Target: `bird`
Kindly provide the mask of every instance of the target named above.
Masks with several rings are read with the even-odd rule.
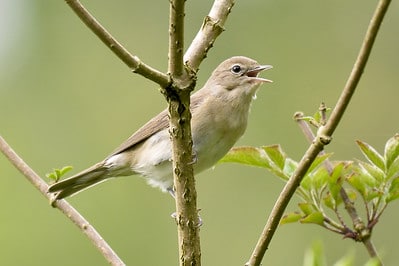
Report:
[[[261,84],[273,81],[257,76],[261,71],[271,69],[272,65],[261,65],[253,59],[243,56],[234,56],[219,64],[215,69],[203,87],[191,95],[190,101],[192,141],[193,145],[193,163],[194,175],[214,166],[234,145],[244,133],[247,127],[248,117],[251,104]],[[57,182],[49,186],[48,193],[52,193],[52,202],[75,194],[90,187],[112,178],[122,176],[139,175],[145,178],[150,186],[159,188],[164,192],[168,192],[174,197],[172,159],[172,146],[169,134],[169,122],[167,110],[163,110],[140,128],[108,156],[103,160],[73,176]]]

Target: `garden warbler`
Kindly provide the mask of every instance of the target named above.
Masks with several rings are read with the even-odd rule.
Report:
[[[211,167],[224,156],[242,135],[246,129],[250,106],[260,85],[271,80],[258,77],[259,72],[273,67],[269,65],[260,65],[254,60],[241,56],[236,56],[228,59],[221,63],[214,71],[204,86],[191,96],[191,108],[192,118],[191,123],[194,159],[193,167],[196,174]],[[75,175],[50,186],[48,192],[53,193],[53,200],[61,199],[113,177],[135,175],[142,175],[150,185],[160,188],[164,192],[169,191],[173,196],[172,144],[168,130],[169,126],[168,112],[165,110],[153,118],[137,131],[105,159],[89,168]]]

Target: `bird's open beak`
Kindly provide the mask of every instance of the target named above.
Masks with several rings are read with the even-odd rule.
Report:
[[[270,65],[262,65],[257,67],[256,67],[247,71],[245,75],[247,76],[255,79],[262,82],[268,82],[270,83],[274,81],[267,79],[258,77],[258,75],[261,71],[266,70],[268,70],[274,67]]]

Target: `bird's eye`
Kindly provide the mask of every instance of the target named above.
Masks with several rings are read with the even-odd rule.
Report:
[[[233,73],[237,74],[241,72],[241,66],[239,65],[234,65],[231,69],[232,73]]]

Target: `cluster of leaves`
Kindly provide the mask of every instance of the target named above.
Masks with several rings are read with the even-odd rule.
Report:
[[[47,173],[46,176],[48,178],[54,181],[54,182],[58,182],[62,176],[66,174],[68,172],[74,168],[71,166],[66,166],[60,169],[56,169],[58,168],[53,169],[53,172]]]
[[[356,142],[367,161],[343,161],[333,162],[329,161],[331,154],[322,153],[317,157],[304,177],[299,188],[295,191],[302,200],[298,205],[299,210],[285,215],[281,223],[289,223],[296,222],[317,224],[329,230],[357,240],[361,240],[360,229],[356,228],[350,229],[345,223],[339,207],[345,205],[347,210],[349,206],[356,206],[352,203],[360,201],[364,206],[367,214],[365,227],[370,232],[389,203],[399,197],[399,135],[397,134],[388,140],[383,154],[378,153],[373,147],[362,141]],[[298,162],[288,157],[279,145],[259,147],[239,147],[232,149],[220,162],[234,162],[264,168],[285,181],[289,179],[297,167]],[[330,218],[332,213],[335,218]]]

